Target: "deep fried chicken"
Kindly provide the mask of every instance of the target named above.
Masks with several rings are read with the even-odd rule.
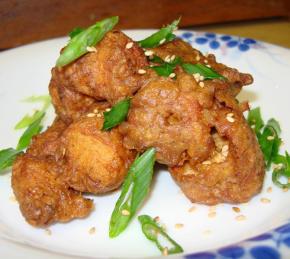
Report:
[[[96,52],[92,52],[88,53],[72,63],[64,67],[58,68],[57,67],[52,70],[52,84],[70,89],[81,94],[95,98],[97,100],[105,100],[112,104],[128,96],[132,96],[143,84],[143,79],[144,77],[138,74],[138,70],[148,65],[147,61],[142,49],[135,42],[131,48],[126,48],[127,44],[133,41],[123,33],[118,31],[117,31],[107,33],[105,37],[96,45]]]
[[[134,152],[125,149],[123,145],[121,136],[118,132],[117,128],[107,132],[101,130],[103,123],[103,118],[93,117],[92,118],[84,117],[77,122],[70,125],[63,135],[62,139],[63,147],[65,151],[65,158],[67,163],[68,169],[65,174],[66,175],[65,180],[73,189],[85,192],[95,193],[95,194],[108,192],[119,187],[123,181],[129,166],[134,158]]]
[[[21,212],[27,221],[31,225],[43,227],[55,222],[66,222],[72,219],[86,217],[91,211],[93,207],[93,204],[91,200],[83,198],[80,192],[74,191],[63,180],[62,175],[64,168],[62,165],[52,160],[34,157],[28,154],[19,156],[13,166],[12,185],[15,195],[19,203]]]
[[[246,202],[261,190],[264,176],[264,163],[263,156],[255,136],[240,112],[235,111],[225,108],[219,108],[211,111],[212,120],[216,131],[213,135],[216,147],[207,160],[194,165],[187,163],[180,167],[175,167],[169,168],[171,174],[186,196],[193,202],[202,203],[211,205],[224,202],[229,203],[239,203]]]

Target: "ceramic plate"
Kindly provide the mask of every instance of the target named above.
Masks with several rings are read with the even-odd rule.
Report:
[[[289,194],[274,186],[271,180],[271,172],[267,172],[262,193],[253,198],[249,203],[236,205],[221,204],[213,208],[207,206],[192,204],[184,196],[163,167],[156,167],[154,182],[150,197],[139,213],[160,217],[170,235],[183,246],[185,253],[179,257],[198,258],[276,258],[290,256],[290,225],[287,225],[290,218]],[[75,220],[66,224],[55,224],[46,229],[37,229],[27,224],[21,214],[13,196],[10,184],[11,174],[9,172],[0,177],[0,257],[5,258],[18,258],[24,256],[28,258],[64,258],[73,256],[78,257],[120,257],[124,258],[135,257],[155,257],[160,256],[158,249],[143,236],[138,221],[134,220],[123,234],[111,241],[108,236],[108,228],[110,216],[119,192],[99,197],[94,197],[95,211],[85,220]],[[290,105],[289,100],[290,50],[254,40],[225,35],[188,31],[179,31],[178,35],[203,52],[214,53],[219,61],[242,71],[251,73],[255,80],[254,84],[245,88],[238,98],[242,100],[249,100],[252,106],[261,106],[264,118],[274,117],[281,123],[284,148],[290,150]],[[17,48],[0,53],[0,117],[1,121],[0,134],[1,138],[0,149],[15,146],[22,132],[13,130],[15,123],[28,112],[37,107],[20,101],[24,98],[33,95],[46,94],[52,68],[58,56],[59,50],[66,44],[67,38],[60,38],[37,43]],[[153,32],[149,30],[133,30],[126,33],[134,39],[142,39]],[[52,108],[45,123],[50,124],[54,116]],[[232,206],[240,207],[240,214],[233,211]],[[96,230],[94,234],[88,233],[93,226]],[[261,202],[262,197],[268,199],[268,203]],[[244,220],[236,220],[241,214]],[[176,224],[184,226],[176,229]],[[211,212],[215,210],[215,217]]]

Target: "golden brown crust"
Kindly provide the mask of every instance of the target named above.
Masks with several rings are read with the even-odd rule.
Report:
[[[207,160],[195,165],[191,165],[187,162],[184,166],[178,167],[173,167],[169,168],[172,176],[188,198],[193,202],[203,203],[211,205],[224,202],[229,203],[241,203],[247,201],[261,190],[265,173],[263,155],[260,149],[254,134],[243,117],[241,113],[225,108],[221,108],[211,111],[215,120],[214,125],[222,147],[218,147],[215,152],[211,154]],[[227,118],[228,114],[233,114],[234,121],[230,122]]]
[[[156,157],[158,162],[169,165],[182,165],[185,160],[191,159],[197,161],[205,157],[212,147],[212,143],[210,137],[210,129],[203,119],[202,108],[200,101],[208,98],[212,93],[205,91],[204,96],[193,91],[197,86],[192,76],[183,74],[177,80],[166,78],[159,78],[151,81],[140,90],[133,98],[127,121],[120,126],[120,131],[124,136],[124,144],[127,148],[139,151],[143,151],[150,147],[155,147],[157,151]]]
[[[119,187],[123,181],[129,166],[134,158],[134,152],[125,149],[123,145],[121,136],[116,128],[106,132],[101,130],[103,123],[103,118],[94,117],[92,118],[85,117],[75,123],[71,124],[65,132],[62,139],[63,147],[65,150],[65,158],[67,162],[68,168],[65,174],[66,181],[70,186],[76,190],[98,194],[99,193],[105,193],[113,190]]]
[[[94,107],[96,103],[95,99],[75,91],[69,88],[64,87],[58,83],[52,78],[49,85],[49,92],[51,97],[52,103],[55,109],[56,114],[60,117],[61,120],[68,124],[78,119]]]
[[[21,212],[29,224],[36,226],[43,227],[55,222],[66,222],[72,219],[85,217],[90,213],[93,208],[92,200],[84,199],[80,193],[71,189],[62,179],[62,173],[64,169],[61,164],[57,164],[55,161],[36,158],[28,154],[23,155],[19,156],[13,166],[12,185],[14,193],[19,203]]]
[[[63,151],[60,145],[60,138],[62,134],[67,127],[67,126],[63,121],[58,118],[56,118],[51,126],[50,126],[43,132],[33,137],[32,141],[27,150],[27,153],[33,156],[40,158],[47,159],[51,159],[57,161],[62,158],[62,155]]]
[[[106,100],[112,104],[128,96],[132,96],[142,85],[143,76],[138,74],[138,70],[144,67],[148,64],[143,51],[135,42],[131,48],[126,48],[127,43],[134,42],[122,32],[114,31],[106,34],[102,41],[96,45],[96,52],[92,52],[88,53],[69,65],[61,68],[54,68],[52,71],[52,78],[55,82],[55,84],[94,98],[97,100]]]

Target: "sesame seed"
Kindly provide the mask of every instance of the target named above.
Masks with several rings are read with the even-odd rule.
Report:
[[[260,201],[265,204],[269,203],[272,201],[270,199],[266,198],[261,198]]]
[[[90,117],[95,117],[97,115],[94,113],[90,113],[86,115],[87,117],[92,118]]]
[[[202,164],[205,165],[210,165],[211,163],[211,161],[207,160],[205,161],[203,161]]]
[[[170,61],[172,61],[177,57],[174,55],[172,55],[170,59]]]
[[[45,229],[46,234],[50,236],[52,233],[50,229]]]
[[[142,69],[139,69],[138,72],[138,74],[142,74],[141,75],[146,73],[146,70]]]
[[[205,59],[204,62],[205,63],[207,64],[208,62],[209,61]]]
[[[251,128],[254,129],[255,129],[256,125],[251,125]]]
[[[211,66],[209,64],[205,65],[209,68],[211,68]]]
[[[225,152],[229,150],[229,146],[228,145],[224,145],[222,148],[222,152]]]
[[[209,212],[215,212],[217,207],[218,206],[210,206],[209,208]]]
[[[146,50],[144,54],[146,55],[144,56],[151,56],[155,53],[151,50]]]
[[[173,78],[177,75],[175,73],[171,73],[169,76],[171,78]]]
[[[205,80],[204,79],[204,76],[200,76],[199,79],[201,81]]]
[[[199,82],[199,85],[202,89],[205,85],[204,82]]]
[[[175,228],[178,229],[180,229],[184,227],[184,224],[178,223],[176,225],[175,223]]]
[[[157,215],[154,219],[155,222],[159,222],[160,221],[160,217],[158,216]]]
[[[202,232],[204,233],[202,234],[207,235],[209,235],[213,232],[210,230],[206,230]]]
[[[213,211],[213,212],[208,213],[208,217],[211,218],[217,217],[216,216],[216,212]]]
[[[197,60],[195,61],[200,61],[200,56],[198,54],[195,59]]]
[[[111,108],[108,108],[104,111],[108,112],[111,111]]]
[[[170,59],[170,55],[167,55],[164,59],[165,62],[170,62],[171,58]]]
[[[189,211],[187,212],[191,212],[189,213],[196,211],[197,208],[194,206],[193,206],[187,210]]]
[[[99,112],[96,116],[99,118],[102,117],[102,116]]]
[[[124,210],[121,211],[121,214],[124,216],[129,216],[130,214],[130,212],[129,211],[124,209]]]
[[[160,40],[159,44],[161,45],[161,44],[165,43],[166,39],[165,38],[161,40]]]
[[[13,195],[11,195],[9,199],[11,202],[17,202],[16,197]]]
[[[268,193],[271,193],[272,191],[272,187],[268,187],[267,190]]]
[[[64,148],[62,152],[62,156],[64,157],[66,153],[66,149]]]
[[[168,256],[168,249],[169,248],[165,247],[162,252],[163,257],[164,256]]]
[[[236,207],[232,207],[232,210],[237,213],[240,213],[241,209],[240,211],[240,208]]]
[[[98,113],[98,111],[99,113],[98,108],[95,108],[93,112],[96,113]]]
[[[88,52],[97,52],[97,49],[93,46],[87,46],[86,49]]]
[[[90,233],[88,234],[94,234],[96,232],[96,228],[95,227],[91,227],[88,232]]]
[[[238,221],[242,221],[246,220],[246,216],[242,215],[238,215],[240,216],[236,216],[235,219]]]
[[[199,78],[201,75],[199,73],[195,73],[193,74],[194,78]]]
[[[126,45],[126,49],[128,49],[132,48],[134,43],[132,42],[128,42]]]
[[[274,164],[273,167],[274,171],[275,169],[279,170],[283,168],[283,164],[281,163],[277,164]]]
[[[228,121],[232,123],[236,120],[233,118],[234,113],[233,115],[233,113],[228,113],[226,116],[227,121]]]
[[[272,141],[270,140],[274,140],[274,136],[269,136],[268,135],[267,140]]]

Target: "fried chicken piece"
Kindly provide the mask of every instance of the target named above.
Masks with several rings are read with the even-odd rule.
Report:
[[[242,86],[251,84],[254,80],[250,74],[241,73],[236,69],[228,67],[225,64],[217,63],[214,55],[210,54],[206,56],[202,55],[202,53],[196,49],[195,49],[189,44],[180,39],[176,39],[172,41],[165,44],[163,44],[156,48],[152,49],[156,55],[164,59],[166,56],[170,56],[174,55],[181,58],[186,63],[190,63],[194,64],[198,63],[203,64],[209,66],[222,75],[227,78],[228,83],[235,88],[231,89],[233,96],[236,96],[240,91]],[[217,88],[223,89],[228,88],[228,85],[221,81],[215,80],[209,80],[208,82],[213,84]]]
[[[172,176],[177,183],[188,198],[193,202],[201,203],[211,205],[224,202],[229,203],[242,203],[247,201],[261,190],[265,173],[263,155],[258,144],[257,139],[245,120],[242,113],[225,108],[220,107],[210,112],[214,120],[214,126],[217,132],[213,136],[216,147],[208,159],[198,164],[192,165],[189,162],[182,166],[169,168]]]
[[[12,182],[12,186],[15,196],[19,203],[21,211],[27,222],[34,226],[43,227],[55,222],[66,222],[76,218],[82,218],[87,216],[93,208],[93,203],[91,200],[82,198],[81,193],[73,190],[63,181],[62,176],[64,167],[52,160],[34,157],[28,154],[19,156],[13,166]]]
[[[67,126],[63,121],[58,118],[56,118],[51,126],[45,131],[33,137],[32,141],[30,145],[27,150],[28,154],[38,158],[49,159],[55,160],[56,161],[60,160],[63,156],[63,150],[60,145],[60,138],[62,134],[67,127]]]
[[[132,96],[143,84],[143,79],[146,78],[142,75],[138,74],[138,70],[148,65],[147,60],[142,49],[128,37],[121,32],[117,31],[108,32],[102,40],[95,46],[97,52],[90,52],[68,65],[60,68],[56,67],[52,70],[52,89],[54,84],[61,88],[61,92],[66,88],[87,96],[95,98],[97,100],[105,100],[112,104],[128,96]],[[133,42],[133,47],[128,48],[127,44]],[[81,99],[85,96],[81,96],[79,98]],[[57,103],[57,101],[53,101],[53,103]]]
[[[129,166],[134,158],[134,152],[125,149],[123,145],[121,136],[118,132],[118,128],[115,128],[110,131],[101,131],[103,124],[103,118],[93,117],[91,118],[85,117],[77,122],[70,125],[64,133],[62,142],[65,150],[65,158],[68,165],[68,169],[66,172],[66,182],[74,189],[83,192],[88,192],[97,194],[111,191],[119,187],[123,181]]]
[[[124,136],[124,144],[127,148],[139,151],[143,151],[150,147],[155,147],[157,151],[156,158],[159,163],[170,165],[182,165],[186,160],[199,161],[203,161],[214,146],[210,133],[210,129],[203,117],[203,106],[207,107],[212,105],[213,91],[210,87],[203,90],[198,86],[192,75],[190,75],[180,72],[176,80],[168,78],[160,77],[150,81],[132,98],[131,107],[128,115],[127,122],[120,124],[120,131]]]
[[[51,79],[49,86],[49,92],[51,97],[52,103],[55,109],[56,114],[67,124],[69,124],[77,120],[86,113],[93,109],[96,104],[96,100],[93,98],[75,91],[69,88],[64,87],[62,84],[57,84],[55,79]]]

